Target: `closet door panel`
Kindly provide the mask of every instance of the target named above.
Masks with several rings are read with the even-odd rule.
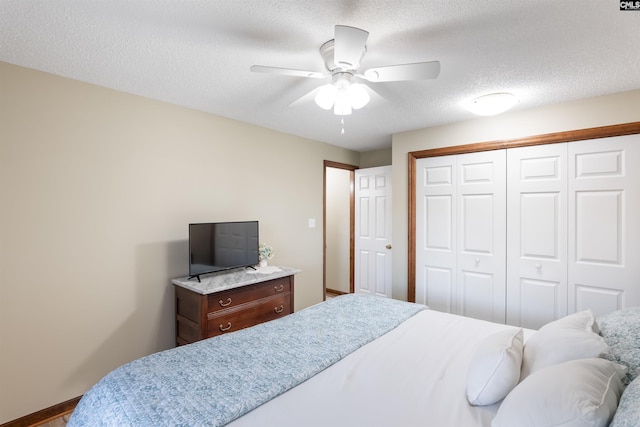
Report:
[[[576,262],[586,264],[623,265],[622,254],[623,250],[622,233],[624,226],[623,220],[625,192],[621,190],[607,191],[585,190],[575,192],[575,233],[576,238],[575,247]]]
[[[640,304],[640,195],[640,169],[637,165],[640,160],[640,134],[577,142],[569,145],[569,191],[571,196],[569,210],[569,312],[591,309],[597,316],[619,309]]]
[[[508,200],[507,219],[507,323],[528,328],[537,329],[544,324],[567,314],[567,222],[567,143],[556,144],[509,149],[507,153],[507,196]]]
[[[506,216],[506,150],[492,151],[459,155],[457,160],[459,177],[457,188],[458,205],[457,228],[458,245],[457,262],[457,300],[458,312],[463,315],[501,323],[505,322],[505,302]]]
[[[456,155],[421,159],[417,161],[416,191],[416,302],[428,305],[431,309],[452,313],[456,312],[455,300],[456,288],[456,230],[455,226],[456,208]]]
[[[422,265],[421,277],[420,286],[416,292],[416,302],[428,305],[433,310],[450,313],[454,313],[454,299],[455,273],[454,268],[440,267],[432,265]]]
[[[591,286],[584,286],[579,284],[574,287],[575,303],[574,311],[580,311],[590,309],[598,316],[615,311],[626,306],[624,298],[625,294],[624,291],[619,289],[612,289],[603,287]],[[628,306],[638,305],[638,302],[629,301]]]
[[[539,280],[522,277],[517,284],[518,294],[520,298],[517,302],[518,318],[519,325],[534,329],[538,329],[543,325],[556,319],[562,316],[560,313],[566,312],[566,293],[566,281],[558,282]],[[511,298],[509,303],[514,304]],[[511,291],[510,287],[507,292]]]
[[[558,229],[562,226],[563,219],[561,215],[562,192],[547,191],[543,192],[520,193],[520,210],[521,214],[519,228],[521,234],[520,239],[520,253],[522,257],[531,259],[536,258],[550,260],[557,260],[561,258],[560,250],[562,246],[559,241]]]
[[[460,303],[461,310],[460,315],[491,321],[494,321],[495,314],[495,310],[493,310],[496,285],[492,274],[463,270],[459,274],[459,286],[461,290],[460,294],[462,299]],[[497,322],[504,323],[503,316],[499,311]]]

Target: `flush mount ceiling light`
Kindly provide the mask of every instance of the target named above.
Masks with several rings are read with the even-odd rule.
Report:
[[[484,95],[474,99],[466,106],[468,110],[475,114],[485,116],[497,115],[513,107],[519,100],[511,93],[494,93],[492,94]]]

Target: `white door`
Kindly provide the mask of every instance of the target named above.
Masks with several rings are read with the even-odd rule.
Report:
[[[355,241],[354,284],[355,292],[374,294],[392,298],[392,245],[391,234],[392,224],[391,220],[392,204],[392,166],[387,166],[373,168],[359,169],[355,171]]]
[[[505,173],[506,161],[505,150],[492,151],[421,159],[417,161],[416,210],[416,302],[427,304],[430,308],[501,323],[505,323],[506,195]]]
[[[457,261],[457,192],[457,156],[444,156],[418,159],[416,163],[416,273],[415,302],[427,305],[434,310],[451,313],[457,313],[456,299]]]
[[[569,145],[569,271],[569,313],[590,308],[596,316],[619,309],[640,304],[640,170],[638,163],[640,156],[640,135],[630,135],[595,140],[576,142]]]
[[[458,199],[458,250],[457,265],[458,275],[457,286],[458,312],[462,315],[505,324],[505,315],[506,271],[505,267],[506,253],[506,150],[491,151],[458,155],[458,183],[457,187]]]
[[[507,323],[537,330],[544,324],[567,314],[567,143],[507,149],[507,236]]]

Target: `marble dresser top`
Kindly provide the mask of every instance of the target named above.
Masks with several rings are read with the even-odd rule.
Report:
[[[197,278],[190,279],[186,277],[171,280],[173,284],[193,291],[205,295],[239,287],[288,276],[301,272],[301,270],[287,267],[269,267],[261,267],[256,270],[246,269],[236,271],[220,273],[216,273],[201,277],[199,283]]]

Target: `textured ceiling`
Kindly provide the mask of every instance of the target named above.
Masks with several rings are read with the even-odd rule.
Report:
[[[389,147],[393,133],[473,118],[462,104],[480,95],[498,91],[511,91],[521,99],[515,109],[524,109],[559,102],[640,88],[640,11],[620,11],[618,0],[436,0],[432,1],[214,0],[1,0],[0,5],[0,61],[11,63],[183,106],[360,151]],[[308,101],[289,105],[325,81],[249,72],[252,64],[325,71],[317,48],[333,36],[335,24],[355,26],[371,32],[361,69],[385,65],[440,60],[442,69],[437,80],[369,84],[382,98],[345,118],[345,134],[341,135],[340,118]]]

